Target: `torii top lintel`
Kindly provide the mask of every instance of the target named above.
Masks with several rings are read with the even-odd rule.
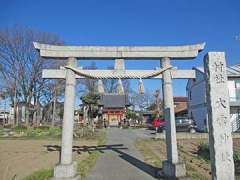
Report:
[[[64,58],[73,57],[81,59],[139,59],[160,59],[164,57],[167,57],[171,59],[192,59],[196,57],[200,51],[204,50],[205,43],[191,45],[173,46],[60,46],[56,45],[42,44],[34,41],[34,47],[40,51],[40,56],[48,58],[53,58],[60,59]]]

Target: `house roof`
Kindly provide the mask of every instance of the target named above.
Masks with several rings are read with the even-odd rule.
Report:
[[[128,96],[126,95],[110,94],[105,94],[107,95],[103,95],[100,97],[100,101],[99,104],[103,106],[105,108],[123,108],[129,105],[129,103]]]
[[[227,66],[227,73],[228,77],[240,77],[240,64],[236,64],[238,65],[231,66]],[[202,67],[193,67],[193,69],[197,70],[203,73],[204,73],[204,68]]]
[[[174,102],[187,102],[188,100],[188,98],[186,97],[179,96],[175,96],[174,98],[173,96]]]
[[[233,66],[231,66],[227,67],[227,73],[229,77],[237,77],[235,76],[240,77],[240,64],[237,65]]]

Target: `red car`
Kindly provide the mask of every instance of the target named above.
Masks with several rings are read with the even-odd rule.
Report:
[[[155,130],[156,129],[160,126],[161,127],[165,126],[165,121],[163,120],[165,119],[155,118],[153,122],[153,126]]]

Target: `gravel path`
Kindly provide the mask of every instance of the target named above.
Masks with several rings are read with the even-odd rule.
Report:
[[[143,158],[139,152],[136,148],[134,144],[137,138],[146,138],[150,136],[147,131],[141,129],[137,130],[125,129],[111,128],[107,130],[107,141],[106,145],[108,145],[106,150],[104,150],[102,155],[98,159],[95,167],[89,174],[87,178],[89,180],[146,180],[150,180],[154,179],[155,173],[155,169],[151,166],[144,163]]]

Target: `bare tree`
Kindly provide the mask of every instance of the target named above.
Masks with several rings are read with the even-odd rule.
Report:
[[[154,93],[155,99],[156,109],[155,110],[158,118],[160,115],[160,114],[162,107],[161,99],[160,94],[160,90],[156,90],[155,95]]]
[[[108,93],[115,93],[117,92],[118,80],[116,79],[105,79],[104,81],[103,79],[104,88],[107,94]],[[125,94],[129,94],[130,90],[130,81],[127,79],[123,79],[122,82]],[[115,68],[112,66],[107,67],[108,70],[111,70]]]
[[[86,92],[86,93],[91,94],[96,94],[97,92],[97,81],[98,80],[94,79],[87,78],[82,81],[85,86],[87,91]],[[88,66],[83,69],[95,70],[97,69],[96,64],[95,62],[90,62],[92,63]]]
[[[39,105],[39,102],[41,102],[41,105],[44,106],[44,112],[48,111],[47,112],[44,116],[43,122],[44,121],[49,122],[50,119],[51,121],[51,126],[54,127],[56,122],[58,112],[60,111],[59,106],[57,106],[58,103],[63,100],[64,96],[64,80],[60,80],[62,79],[58,80],[54,80],[46,81],[45,80],[44,87],[39,93],[40,93],[38,98],[37,96],[36,107],[35,112],[38,113],[41,107],[37,106]],[[36,125],[39,125],[39,117],[35,115],[33,120]],[[35,101],[34,99],[34,103],[35,105]],[[51,113],[48,113],[50,112],[51,110]],[[45,109],[47,108],[48,110]]]
[[[33,46],[33,41],[37,41],[43,43],[55,44],[59,45],[64,43],[61,39],[56,36],[51,34],[42,32],[38,32],[28,28],[19,26],[15,26],[13,27],[0,30],[0,55],[1,73],[4,84],[8,89],[11,99],[12,103],[14,106],[14,112],[16,112],[16,105],[18,101],[24,101],[26,104],[26,125],[29,126],[29,110],[32,100],[35,105],[43,94],[42,92],[46,85],[47,81],[41,78],[42,69],[57,66],[53,61],[47,60],[43,60],[39,55]]]
[[[145,109],[150,106],[154,101],[154,98],[152,92],[151,94],[149,90],[145,90],[147,91],[143,94],[140,94],[136,92],[131,92],[130,98],[130,102],[132,105],[134,110],[137,109],[141,111],[147,110]]]
[[[94,131],[94,124],[93,119],[95,114],[98,109],[98,102],[99,96],[97,90],[97,80],[95,79],[91,79],[87,78],[83,80],[82,79],[81,83],[84,84],[85,88],[85,92],[84,92],[82,97],[81,98],[82,101],[84,106],[85,106],[85,110],[87,110],[86,114],[87,112],[88,117],[87,117],[89,125],[91,126],[93,131]],[[95,62],[93,62],[90,64],[91,65],[84,68],[86,69],[93,69],[91,70],[97,69]]]

